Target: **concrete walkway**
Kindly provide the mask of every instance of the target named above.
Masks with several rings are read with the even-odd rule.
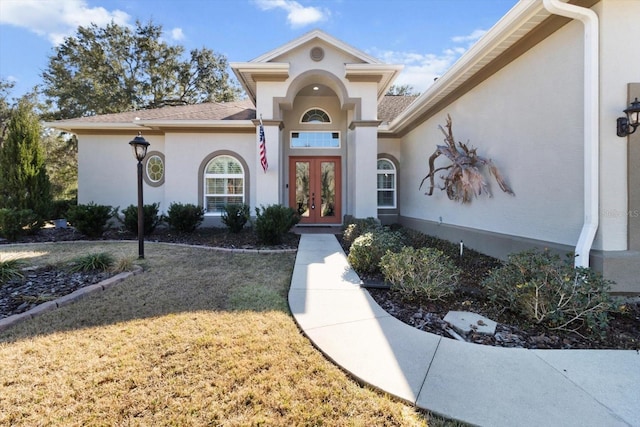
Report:
[[[484,426],[640,426],[640,353],[632,350],[536,350],[502,348],[466,343],[421,331],[405,324],[386,313],[360,285],[360,279],[350,267],[336,237],[330,234],[302,234],[300,242],[289,294],[290,308],[298,324],[311,341],[330,359],[360,380],[422,408],[449,418]]]

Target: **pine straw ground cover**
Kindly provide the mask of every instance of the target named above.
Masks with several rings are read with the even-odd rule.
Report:
[[[220,425],[224,426],[287,425],[440,425],[448,422],[429,418],[411,406],[360,385],[323,357],[299,331],[288,310],[286,298],[295,254],[248,254],[226,253],[206,249],[147,243],[143,274],[135,276],[114,287],[15,326],[0,335],[0,425],[23,426],[74,425]],[[136,257],[137,245],[133,242],[119,243],[89,242],[21,245],[0,247],[0,254],[15,251],[32,254],[29,263],[42,264],[58,262],[86,253],[108,251],[119,257]]]

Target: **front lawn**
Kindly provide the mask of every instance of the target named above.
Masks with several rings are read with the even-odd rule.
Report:
[[[216,252],[209,249],[147,243],[143,274],[131,278],[117,286],[13,327],[0,336],[0,425],[243,425],[425,425],[429,419],[411,406],[360,385],[323,357],[300,332],[289,313],[286,300],[295,254],[243,254]],[[0,247],[1,254],[17,251],[34,254],[27,262],[41,265],[73,258],[86,253],[109,251],[117,257],[137,256],[136,242],[111,243],[91,242],[22,245]]]

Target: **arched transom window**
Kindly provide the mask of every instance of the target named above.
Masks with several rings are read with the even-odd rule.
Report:
[[[244,171],[240,162],[234,157],[227,155],[221,155],[212,159],[205,168],[204,175],[204,201],[206,213],[211,214],[221,214],[225,205],[244,203]]]
[[[396,208],[396,169],[394,164],[390,160],[382,158],[377,160],[377,199],[379,208]]]
[[[301,123],[331,123],[331,120],[329,116],[326,112],[318,108],[314,108],[309,110],[304,113],[301,119]]]

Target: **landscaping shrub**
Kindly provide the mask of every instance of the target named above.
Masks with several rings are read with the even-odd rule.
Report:
[[[402,248],[403,244],[402,236],[399,232],[395,232],[382,229],[383,230],[370,231],[356,238],[349,250],[348,260],[352,267],[359,273],[374,273],[379,271],[379,264],[382,257],[387,251],[396,252]]]
[[[248,205],[244,204],[230,204],[223,207],[222,222],[229,228],[232,233],[238,233],[244,228],[245,224],[249,221],[250,217],[250,209]]]
[[[74,199],[62,199],[58,200],[54,200],[52,203],[52,208],[51,219],[62,219],[66,218],[66,215],[71,206],[76,205],[78,202]]]
[[[285,207],[281,205],[271,205],[267,207],[256,208],[256,213],[255,230],[260,241],[268,245],[281,243],[283,236],[300,221],[300,217],[294,209],[289,207]]]
[[[563,262],[559,256],[546,251],[531,250],[510,255],[507,264],[500,268],[491,272],[482,282],[490,300],[526,317],[537,324],[544,324],[553,329],[575,329],[585,326],[591,334],[601,334],[608,324],[608,313],[613,304],[608,292],[612,282],[605,279],[599,274],[587,268],[575,268],[570,257]]]
[[[423,297],[432,300],[442,299],[450,295],[454,292],[460,272],[451,259],[438,249],[432,248],[425,248],[415,249],[411,247],[404,247],[399,253],[388,252],[381,258],[380,267],[386,281],[390,282],[392,290],[399,292],[405,298]]]
[[[38,230],[38,217],[31,209],[10,209],[4,208],[0,210],[0,236],[5,238],[10,241],[15,241],[19,237],[24,235],[33,230]]]
[[[103,271],[107,271],[114,263],[114,257],[110,253],[104,252],[92,253],[81,256],[73,260],[70,269],[73,272],[88,272],[96,270]]]
[[[0,286],[5,284],[9,281],[15,278],[22,278],[24,277],[21,271],[22,261],[16,258],[9,258],[5,257],[4,259],[0,257]]]
[[[143,235],[150,235],[162,221],[162,219],[159,214],[159,203],[149,204],[143,205],[144,222],[143,226],[144,228]],[[132,233],[137,234],[138,232],[138,207],[135,205],[131,205],[122,211],[124,218],[123,222],[125,229]]]
[[[75,206],[71,206],[67,212],[67,218],[70,224],[74,226],[81,233],[89,237],[100,237],[106,231],[108,222],[117,212],[117,208],[113,209],[111,206],[103,205],[97,205],[92,202],[88,204],[80,204]]]
[[[201,224],[204,218],[204,211],[203,207],[192,204],[171,203],[168,210],[166,220],[170,227],[175,230],[180,232],[191,233]]]
[[[359,219],[351,218],[343,227],[343,237],[342,239],[346,248],[348,248],[352,245],[356,238],[370,231],[382,230],[382,227],[377,219],[372,217],[369,217],[364,219]]]

